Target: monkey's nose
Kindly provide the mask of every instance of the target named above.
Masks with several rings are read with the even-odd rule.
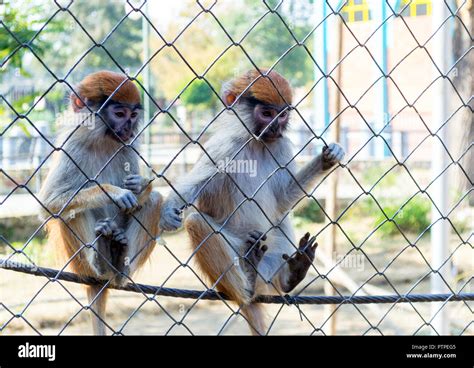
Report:
[[[280,128],[279,123],[276,121],[274,121],[269,127],[268,129],[269,133],[275,135],[279,132]]]

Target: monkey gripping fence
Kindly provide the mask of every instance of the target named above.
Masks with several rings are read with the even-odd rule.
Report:
[[[343,295],[331,280],[331,271],[351,253],[349,252],[323,275],[313,266],[317,276],[309,282],[305,281],[302,290],[295,295],[258,296],[255,302],[281,304],[272,321],[269,331],[282,311],[285,305],[297,308],[301,318],[310,325],[314,333],[325,333],[323,328],[340,307],[350,303],[370,327],[365,332],[375,331],[383,335],[380,325],[399,303],[407,303],[423,321],[415,333],[427,326],[438,333],[432,323],[434,316],[427,320],[417,308],[416,302],[441,302],[438,312],[450,302],[462,303],[473,313],[470,301],[474,300],[474,293],[468,292],[469,284],[472,280],[472,275],[456,292],[443,277],[448,290],[446,294],[416,294],[411,292],[423,280],[436,273],[440,274],[437,269],[432,267],[417,243],[409,240],[393,218],[397,215],[388,216],[371,191],[395,166],[402,166],[418,188],[418,192],[403,204],[399,211],[415,196],[420,193],[427,194],[428,198],[436,205],[426,191],[436,178],[425,188],[420,187],[405,164],[407,159],[430,137],[436,137],[449,155],[450,161],[448,165],[437,177],[443,175],[450,166],[458,165],[469,181],[470,188],[443,218],[447,220],[459,240],[459,245],[455,247],[444,261],[443,265],[451,260],[457,250],[464,245],[472,246],[469,237],[464,239],[451,220],[449,216],[472,191],[472,182],[460,162],[472,146],[472,141],[458,159],[454,159],[443,141],[438,134],[441,128],[448,124],[454,114],[449,117],[438,130],[432,131],[415,108],[428,134],[402,162],[397,159],[385,137],[374,132],[358,108],[357,103],[350,103],[331,73],[358,47],[364,48],[377,67],[383,71],[370,51],[365,45],[389,18],[399,18],[407,28],[418,46],[414,49],[421,49],[427,54],[439,73],[426,89],[421,92],[416,101],[440,78],[447,79],[458,95],[460,102],[456,112],[462,108],[472,109],[468,101],[464,101],[450,78],[449,73],[443,74],[426,47],[426,43],[441,29],[442,24],[425,43],[420,44],[401,13],[409,4],[402,9],[394,9],[388,2],[389,14],[369,37],[362,41],[357,38],[344,19],[341,11],[346,2],[341,2],[338,7],[334,7],[328,2],[329,13],[319,22],[303,40],[298,40],[287,21],[281,15],[282,0],[272,5],[266,1],[262,1],[265,11],[257,21],[249,27],[241,39],[233,39],[213,10],[217,1],[207,4],[197,1],[200,10],[176,37],[173,41],[167,41],[154,25],[144,10],[146,1],[140,4],[129,3],[130,9],[103,40],[95,40],[70,9],[73,1],[63,4],[58,1],[53,1],[57,8],[53,14],[28,42],[21,41],[4,21],[0,20],[3,31],[17,43],[17,47],[0,62],[2,67],[23,48],[28,49],[56,81],[33,105],[26,113],[22,114],[16,111],[5,94],[0,97],[14,115],[13,119],[3,131],[2,135],[20,119],[25,119],[50,146],[52,151],[40,164],[35,171],[25,183],[19,183],[2,168],[0,172],[16,186],[8,195],[2,203],[18,189],[27,190],[40,205],[44,207],[39,199],[28,187],[28,183],[35,173],[39,171],[55,150],[63,150],[62,147],[56,147],[36,127],[28,115],[55,85],[62,83],[72,90],[68,77],[82,60],[95,48],[100,46],[121,71],[138,83],[157,108],[157,112],[144,126],[139,135],[149,128],[158,115],[165,114],[170,117],[182,133],[189,141],[161,172],[155,171],[139,151],[135,151],[145,166],[151,169],[156,178],[164,179],[171,188],[176,190],[166,176],[167,171],[180,152],[190,145],[198,145],[204,155],[208,155],[199,139],[193,139],[171,112],[171,108],[194,80],[199,79],[205,82],[219,98],[218,92],[206,78],[207,73],[218,60],[232,47],[239,47],[253,66],[258,67],[246,51],[243,41],[252,35],[252,30],[266,17],[277,17],[294,41],[294,45],[279,57],[271,68],[272,70],[293,48],[302,47],[314,63],[319,68],[311,52],[305,42],[331,16],[339,17],[346,29],[358,44],[339,60],[333,70],[324,74],[321,69],[322,77],[314,83],[312,90],[324,78],[331,80],[347,103],[349,108],[353,108],[362,119],[373,134],[358,152],[364,148],[375,137],[381,138],[397,163],[383,174],[369,191],[365,191],[348,165],[358,153],[345,158],[346,163],[339,165],[339,170],[346,170],[362,191],[347,207],[342,214],[363,195],[371,197],[385,217],[385,222],[392,222],[408,244],[382,269],[378,269],[361,247],[365,241],[359,246],[353,243],[338,221],[342,215],[333,220],[328,217],[330,225],[336,225],[355,249],[360,250],[376,272],[364,282],[350,295]],[[95,313],[92,307],[85,305],[72,294],[63,281],[84,284],[103,284],[104,288],[108,287],[142,294],[146,299],[127,318],[120,329],[115,330],[105,321],[106,326],[116,334],[122,334],[125,327],[147,301],[154,302],[172,321],[168,333],[177,325],[182,326],[192,335],[193,331],[186,326],[186,318],[199,300],[214,300],[223,302],[230,309],[231,315],[219,332],[222,332],[232,317],[240,313],[239,308],[233,306],[226,295],[215,291],[215,287],[220,278],[213,285],[209,285],[188,265],[197,250],[193,252],[188,260],[183,263],[173,253],[172,248],[158,237],[158,244],[166,249],[179,265],[166,279],[161,286],[152,286],[135,283],[133,279],[129,278],[129,283],[122,287],[112,286],[109,282],[99,281],[91,277],[85,277],[64,271],[71,260],[59,270],[46,268],[35,264],[25,251],[31,241],[42,229],[49,219],[58,218],[67,224],[61,217],[61,213],[54,214],[39,227],[21,249],[15,248],[2,234],[0,237],[10,251],[6,258],[0,259],[0,267],[10,270],[46,278],[46,284],[38,290],[20,313],[15,313],[9,308],[7,300],[0,300],[0,305],[9,316],[0,326],[0,331],[5,331],[13,319],[21,319],[40,335],[41,333],[28,319],[25,314],[27,310],[48,284],[53,282],[58,283],[79,306],[80,310],[69,319],[61,330],[60,334],[68,327],[79,313],[89,309]],[[58,14],[63,12],[67,13],[77,24],[93,44],[63,78],[57,76],[42,60],[31,46],[38,36]],[[132,13],[137,13],[144,17],[153,31],[166,44],[147,60],[135,75],[129,75],[109,52],[104,44]],[[179,56],[195,76],[167,107],[161,106],[136,78],[165,47],[171,47]],[[174,44],[196,19],[204,16],[210,16],[228,37],[229,45],[202,74],[198,74]],[[429,271],[411,287],[410,292],[400,293],[385,272],[402,253],[409,248],[416,249],[426,264]],[[187,267],[202,284],[205,290],[201,291],[169,288],[164,285],[180,267]],[[159,303],[158,296],[195,299],[180,319],[174,317]],[[335,307],[320,326],[315,326],[302,307],[307,304],[331,304]],[[376,276],[381,276],[393,291],[392,295],[360,295],[362,289]],[[300,294],[318,279],[328,281],[338,295],[332,296],[313,296]],[[392,304],[377,323],[372,323],[365,315],[359,304],[388,303]],[[310,140],[321,139],[326,144],[322,137],[315,133],[311,126],[299,112],[298,104],[291,107],[301,118],[312,135]],[[472,36],[459,15],[459,10],[465,2],[457,10],[451,10],[445,22],[454,18],[460,22],[472,41]],[[406,102],[407,106],[411,106],[390,74],[382,72],[382,76],[394,84]],[[11,261],[14,255],[24,256],[31,264],[21,264]],[[207,130],[221,113],[230,108],[223,108],[217,116],[207,123],[203,132]],[[472,324],[472,320],[462,327],[460,334],[466,333]],[[472,51],[472,42],[470,48],[454,64],[451,69]],[[88,247],[96,248],[94,244],[82,244],[81,249]],[[436,220],[424,230],[422,235],[434,225]],[[375,233],[382,224],[369,234],[366,240]],[[312,192],[306,196],[317,201]],[[329,123],[330,127],[340,114]],[[374,83],[363,94],[367,93],[373,87]],[[397,66],[414,51],[413,49]],[[271,178],[267,177],[262,185]],[[283,171],[287,167],[279,166]],[[94,183],[96,178],[90,178]],[[253,199],[247,197],[245,201]]]

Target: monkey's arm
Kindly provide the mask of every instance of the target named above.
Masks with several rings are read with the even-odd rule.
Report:
[[[209,186],[208,179],[216,173],[216,168],[209,162],[202,158],[185,177],[181,179],[165,200],[162,208],[160,224],[161,229],[168,231],[173,231],[181,227],[182,220],[181,215],[181,209],[185,206],[196,201],[206,190]]]
[[[161,213],[160,228],[165,231],[173,231],[181,227],[182,223],[181,212],[182,214],[182,208],[189,203],[193,202],[198,194],[202,184],[201,182],[197,182],[190,180],[188,183],[177,186],[176,191],[173,189],[164,202]]]
[[[139,202],[134,194],[130,190],[121,188],[110,184],[101,184],[100,187],[96,186],[89,188],[84,188],[74,195],[75,191],[70,191],[60,194],[51,193],[51,195],[43,198],[43,204],[51,213],[56,214],[66,205],[65,213],[72,213],[76,214],[89,209],[99,208],[114,203],[118,206],[120,210],[129,212],[139,208]]]
[[[281,203],[282,212],[285,212],[291,209],[298,200],[310,190],[318,176],[326,172],[342,160],[345,154],[345,153],[342,147],[336,143],[332,143],[322,149],[322,153],[312,160],[294,175],[295,179],[291,178],[287,186],[284,190],[285,195],[283,197]]]

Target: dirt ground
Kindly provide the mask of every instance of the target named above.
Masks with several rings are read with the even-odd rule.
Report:
[[[38,334],[53,335],[90,334],[91,330],[84,291],[80,285],[64,282],[51,283],[47,279],[0,269],[0,334]],[[187,334],[204,335],[227,334],[248,334],[249,330],[243,318],[235,314],[236,306],[218,301],[198,301],[164,297],[149,299],[140,294],[112,290],[106,321],[109,327],[109,333],[121,333],[127,335],[166,335]],[[387,294],[395,293],[386,279],[401,293],[409,292],[420,293],[429,292],[429,277],[418,283],[429,270],[420,252],[429,260],[429,239],[421,239],[416,248],[408,248],[405,240],[400,237],[384,241],[373,236],[364,244],[363,249],[370,261],[359,251],[362,262],[346,265],[341,269],[359,286],[368,280],[372,286],[385,290]],[[424,323],[429,321],[432,304],[427,303],[406,304],[338,305],[335,311],[337,334],[429,334],[433,330]],[[189,267],[182,267],[179,262],[186,263],[190,254],[183,232],[165,236],[167,246],[157,245],[150,262],[134,277],[135,282],[170,287],[202,290],[206,288],[191,270],[197,267],[191,262]],[[329,307],[317,305],[286,306],[268,305],[268,321],[272,323],[268,334],[292,334],[305,335],[327,333]],[[451,321],[451,334],[474,334],[472,303],[454,302],[446,305]],[[467,245],[458,248],[452,257],[456,276],[452,286],[457,290],[472,274],[473,268],[472,248]],[[309,284],[303,295],[324,295],[325,281],[312,269],[303,285]],[[339,234],[340,246],[338,254],[344,254],[352,248],[343,235]],[[338,286],[339,293],[346,295],[352,294],[345,287]],[[296,234],[301,236],[310,226],[303,226]],[[318,260],[315,264],[318,273],[323,267]],[[454,237],[452,243],[454,249],[459,243]],[[324,251],[324,242],[320,240],[320,252]],[[374,267],[383,271],[383,275],[378,275]],[[468,291],[471,283],[462,290]],[[319,236],[324,239],[325,231]],[[45,266],[54,265],[41,263]]]

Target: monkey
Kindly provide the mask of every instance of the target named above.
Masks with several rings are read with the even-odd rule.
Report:
[[[320,154],[299,170],[295,166],[291,143],[286,134],[289,122],[293,92],[289,82],[279,72],[255,68],[223,85],[221,98],[227,110],[216,120],[216,130],[204,145],[205,152],[189,172],[177,182],[175,189],[165,200],[163,208],[181,208],[194,207],[195,211],[185,211],[184,227],[189,237],[197,265],[214,287],[228,296],[239,305],[241,313],[248,322],[252,334],[259,335],[266,333],[265,313],[263,305],[253,302],[255,296],[263,294],[286,294],[292,291],[305,277],[314,260],[317,245],[315,237],[306,232],[295,247],[295,236],[288,214],[298,201],[309,194],[318,177],[325,174],[342,160],[345,154],[343,148],[336,143],[327,144]],[[222,168],[222,162],[237,162],[242,161],[256,164],[256,176],[245,170],[238,172]],[[174,230],[183,224],[170,216],[162,222],[163,229]]]
[[[63,125],[55,146],[54,159],[38,195],[42,205],[40,217],[46,224],[47,237],[59,254],[63,255],[74,272],[82,276],[90,276],[115,285],[123,285],[150,256],[160,232],[159,219],[164,215],[161,210],[163,199],[159,193],[152,190],[151,180],[140,176],[138,156],[136,151],[138,130],[142,107],[140,93],[134,82],[124,75],[109,71],[99,71],[85,77],[70,95],[70,109],[63,117]],[[87,286],[87,294],[92,313],[93,334],[103,335],[107,332],[104,320],[108,290],[102,285]]]

